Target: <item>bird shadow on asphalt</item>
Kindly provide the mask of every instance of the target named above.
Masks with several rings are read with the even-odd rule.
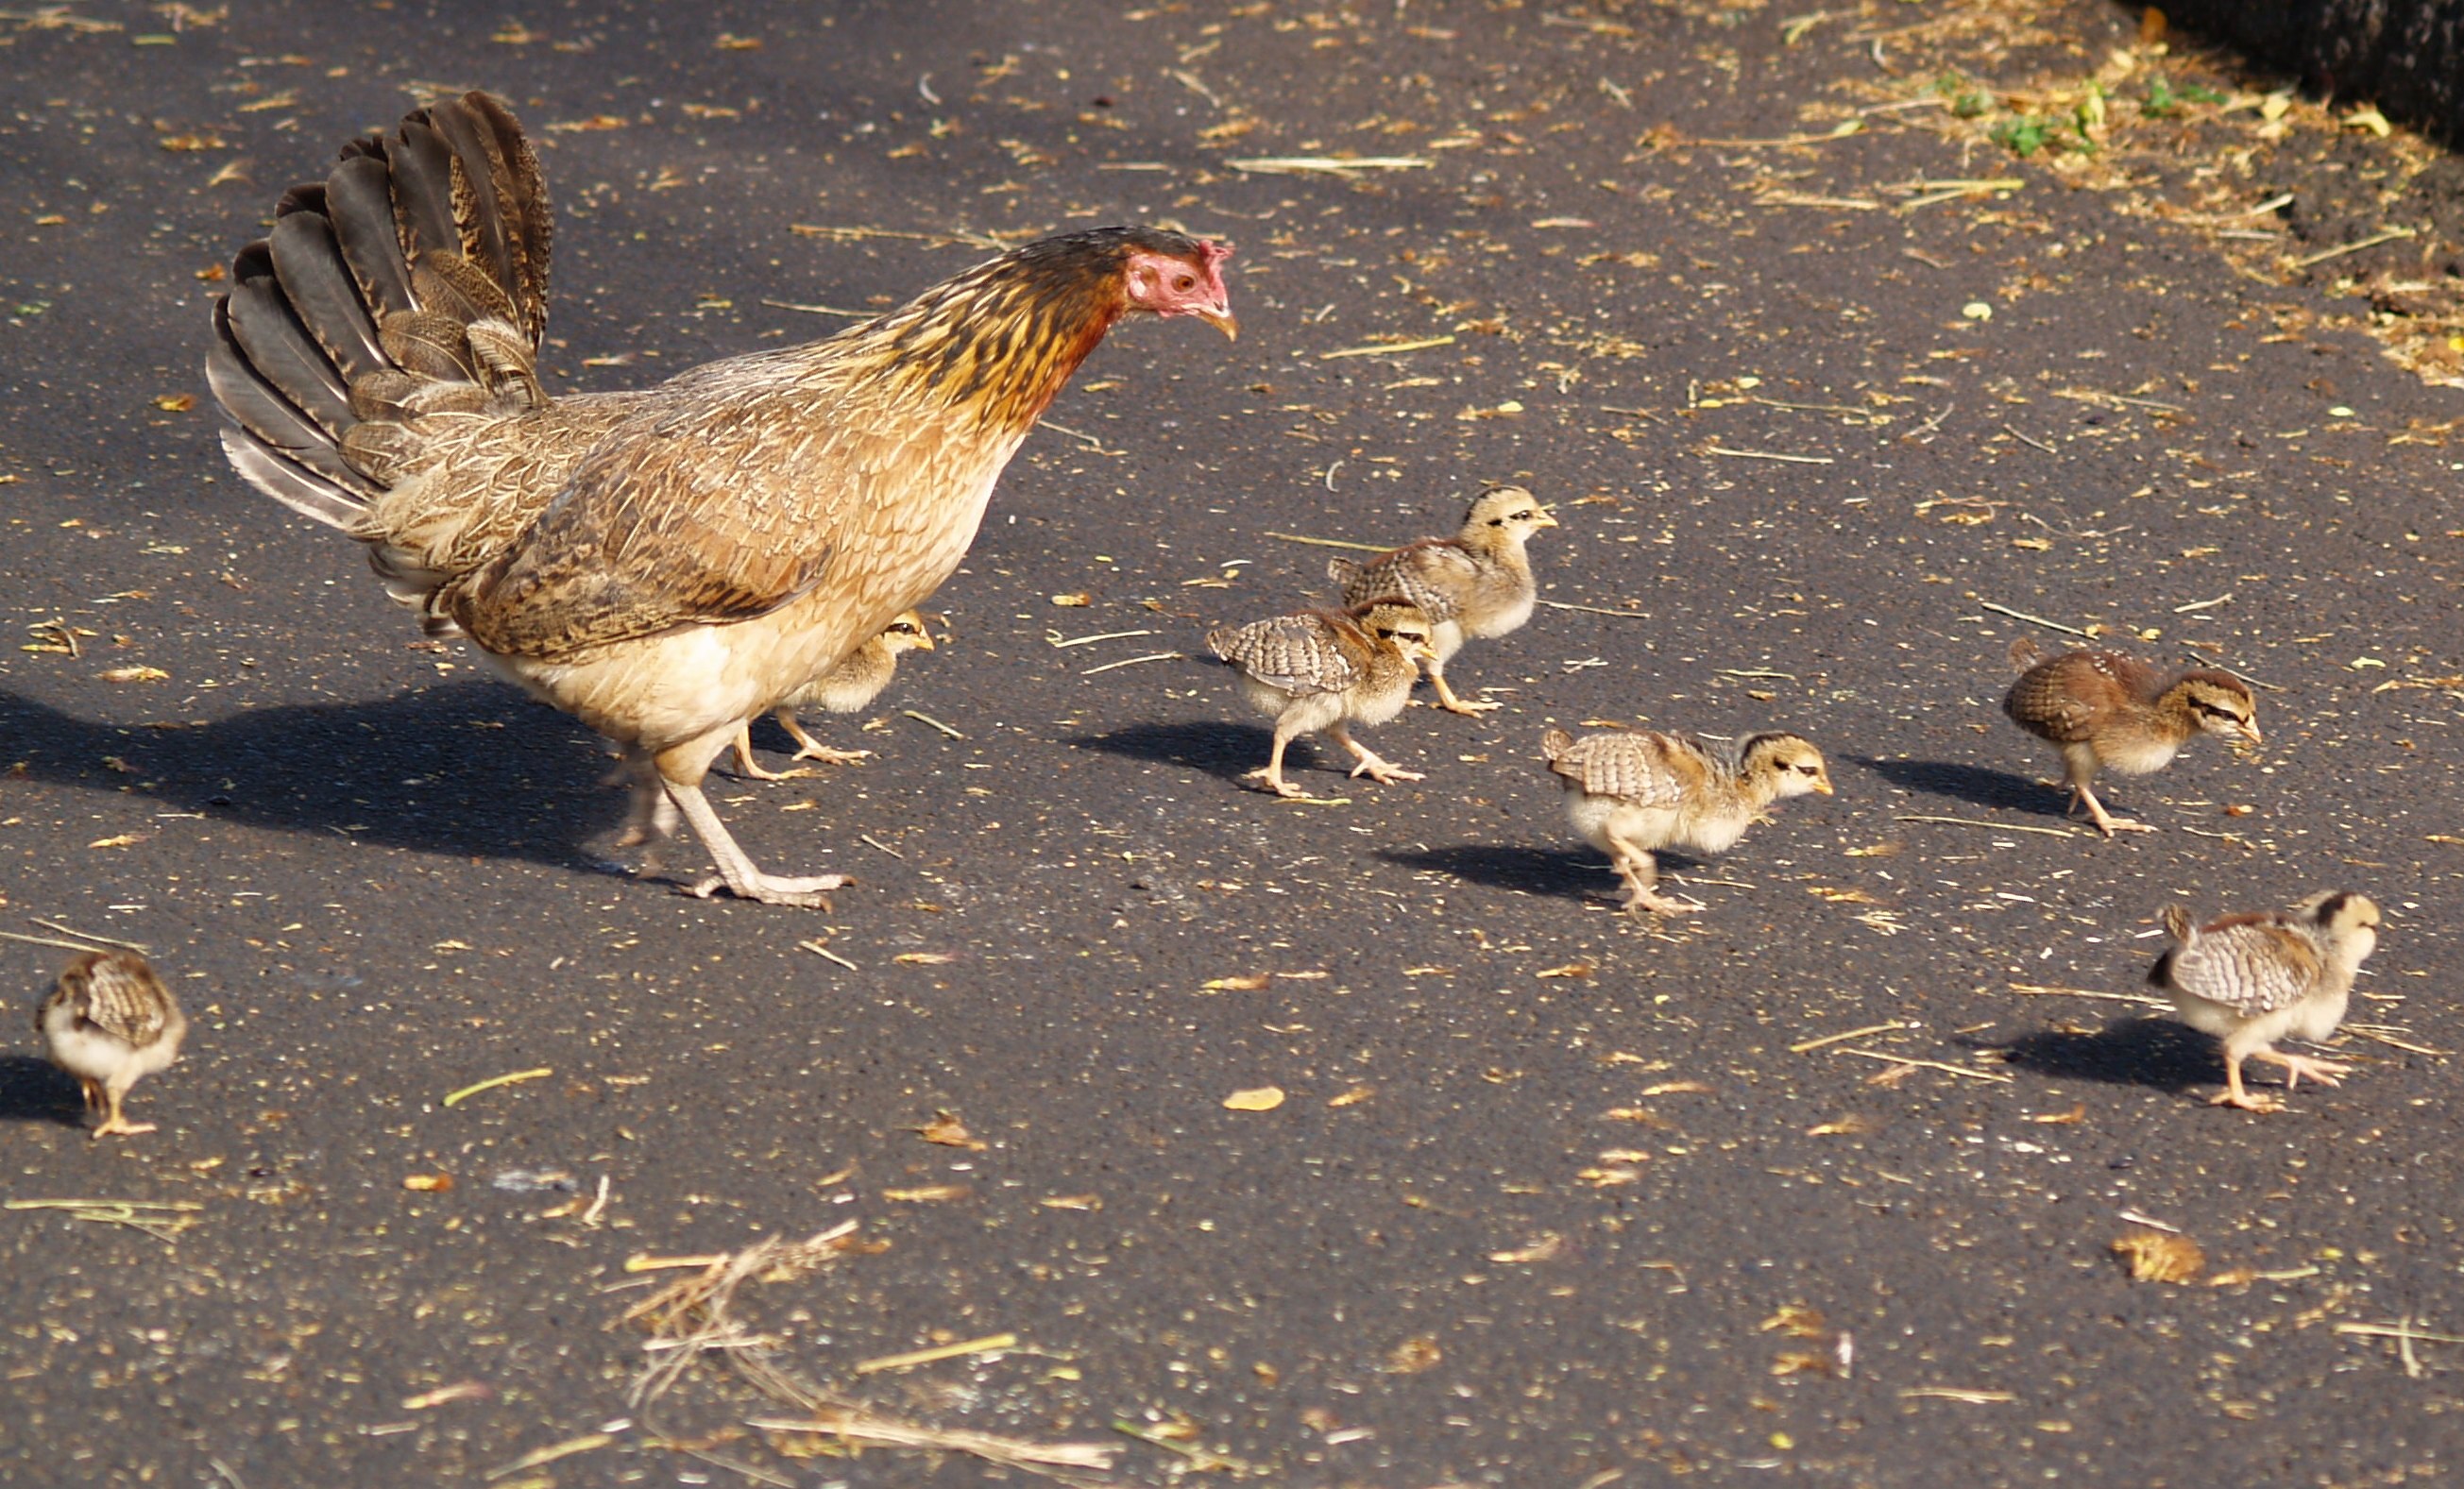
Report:
[[[0,1122],[50,1122],[69,1128],[82,1124],[83,1099],[77,1080],[48,1062],[29,1055],[0,1055]]]
[[[1483,886],[1578,902],[1613,902],[1619,882],[1601,856],[1581,851],[1513,844],[1459,844],[1432,847],[1375,849],[1377,858],[1411,869],[1436,871]],[[1662,863],[1683,862],[1671,854]]]
[[[2221,1082],[2223,1073],[2215,1040],[2170,1019],[2150,1017],[2123,1019],[2089,1034],[2046,1030],[2029,1033],[2004,1043],[1978,1042],[1974,1048],[2000,1048],[2009,1066],[2040,1075],[2142,1086],[2176,1093],[2195,1085]]]
[[[166,810],[291,832],[337,833],[352,841],[463,857],[521,859],[565,868],[602,869],[605,861],[582,845],[622,821],[624,793],[595,786],[607,766],[593,738],[506,688],[475,683],[444,685],[385,699],[249,708],[213,721],[167,726],[80,718],[0,689],[0,736],[21,778],[151,799]]]
[[[1272,742],[1271,731],[1252,725],[1205,721],[1140,724],[1106,733],[1071,736],[1067,742],[1072,746],[1202,772],[1235,782],[1265,763]],[[1297,777],[1314,766],[1306,743],[1298,740],[1287,752],[1287,775]]]
[[[2067,803],[2062,791],[2010,772],[1958,762],[1917,760],[1890,760],[1858,757],[1858,761],[1902,789],[1927,795],[1950,797],[1979,807],[2021,811],[2033,816],[2058,819],[2065,816]]]

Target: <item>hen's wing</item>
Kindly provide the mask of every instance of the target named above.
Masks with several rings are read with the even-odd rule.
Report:
[[[1208,634],[1208,644],[1219,657],[1263,684],[1298,696],[1343,691],[1366,678],[1366,668],[1329,618],[1310,612],[1275,617],[1238,627],[1223,627]]]
[[[1593,796],[1612,797],[1640,807],[1678,805],[1690,782],[1704,774],[1701,762],[1687,757],[1694,753],[1688,741],[1659,734],[1617,732],[1586,735],[1551,756],[1551,769]]]
[[[453,618],[491,651],[553,660],[693,624],[753,620],[803,598],[843,566],[881,565],[889,556],[928,550],[933,533],[952,519],[945,492],[963,478],[936,479],[935,428],[928,424],[898,432],[851,392],[837,396],[838,408],[813,408],[811,394],[782,392],[738,396],[717,387],[694,389],[685,406],[641,417],[612,432],[575,471],[564,491],[495,563],[451,598]]]
[[[2297,1002],[2316,980],[2321,967],[2318,950],[2309,939],[2272,920],[2258,920],[2203,931],[2169,954],[2169,974],[2172,984],[2183,991],[2248,1017],[2273,1012]]]

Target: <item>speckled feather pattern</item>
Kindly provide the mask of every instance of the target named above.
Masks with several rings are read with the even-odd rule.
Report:
[[[1620,841],[1628,847],[1685,846],[1715,853],[1729,848],[1772,801],[1785,795],[1831,789],[1820,753],[1793,734],[1769,733],[1749,735],[1725,748],[1694,736],[1647,731],[1609,731],[1575,737],[1552,729],[1543,737],[1543,754],[1569,792],[1569,813],[1579,832],[1614,858]],[[1800,775],[1799,764],[1812,765],[1815,775]]]
[[[1540,509],[1529,491],[1507,485],[1485,492],[1472,503],[1456,536],[1419,539],[1360,562],[1338,558],[1329,563],[1329,576],[1342,585],[1343,603],[1353,606],[1387,598],[1400,599],[1419,609],[1443,631],[1452,630],[1451,646],[1441,638],[1437,645],[1441,657],[1450,657],[1464,638],[1491,638],[1510,633],[1528,622],[1536,604],[1536,585],[1525,546],[1534,525],[1529,521],[1497,521],[1514,513],[1537,513]]]
[[[2204,732],[2228,733],[2227,716],[2247,722],[2255,716],[2255,699],[2247,686],[2230,674],[2206,668],[2166,674],[2127,655],[2102,650],[2074,650],[2045,658],[2024,638],[2011,649],[2013,661],[2026,668],[2005,695],[2004,713],[2024,731],[2066,750],[2082,745],[2093,750],[2096,763],[2124,775],[2145,775],[2163,769],[2190,738]]]
[[[1243,625],[1217,627],[1206,638],[1210,650],[1247,678],[1289,698],[1341,692],[1368,680],[1379,650],[1374,640],[1350,617],[1331,611],[1309,610],[1269,618]]]
[[[127,951],[84,953],[70,964],[36,1012],[35,1028],[45,1039],[55,1061],[77,1077],[126,1086],[139,1076],[164,1067],[176,1056],[187,1023],[167,985],[143,957]]]

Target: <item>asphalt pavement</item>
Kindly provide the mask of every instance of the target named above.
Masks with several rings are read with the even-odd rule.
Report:
[[[1255,1482],[1305,1486],[2433,1484],[2464,1473],[2464,1265],[2452,1049],[2464,898],[2458,398],[2382,356],[2363,302],[2235,271],[2217,241],[1961,130],[1909,62],[1914,31],[1971,8],[1869,4],[1815,20],[1756,4],[655,4],[531,7],[92,4],[0,16],[0,930],[142,942],[194,1018],[186,1058],[131,1098],[150,1135],[91,1142],[28,1017],[69,952],[0,942],[16,1024],[0,1059],[0,1482],[280,1486]],[[550,387],[611,387],[834,329],[1036,232],[1143,220],[1229,239],[1238,343],[1186,321],[1126,325],[1094,356],[1008,471],[967,563],[934,601],[944,635],[863,718],[815,724],[871,760],[712,793],[758,863],[857,877],[825,913],[690,898],[700,849],[627,854],[600,741],[415,629],[347,542],[253,494],[223,464],[202,370],[215,276],[346,137],[469,86],[504,94],[531,128],[559,207]],[[1492,480],[1528,484],[1564,522],[1533,544],[1546,606],[1449,670],[1503,708],[1472,720],[1419,707],[1364,737],[1421,783],[1349,781],[1331,744],[1294,747],[1295,804],[1243,785],[1267,746],[1201,635],[1326,597],[1326,547],[1441,534]],[[2330,887],[2368,892],[2389,914],[2342,1043],[2355,1074],[2265,1117],[2214,1107],[2216,1050],[2145,1004],[2162,909],[2265,909]],[[1729,855],[1667,862],[1697,914],[1628,918],[1537,757],[1543,729],[1603,720],[1724,734],[1786,727],[1825,748],[1838,794],[1784,802]],[[2156,662],[2232,666],[2259,687],[2262,749],[2203,743],[2104,799],[2162,830],[2105,842],[2063,815],[2053,757],[2000,716],[2010,642],[2094,634]],[[653,1332],[627,1310],[757,1243],[829,1237]],[[2074,3],[2043,22],[2085,70],[2139,34],[2135,13]],[[2199,1249],[2191,1281],[2137,1280],[2113,1243],[2152,1231]],[[822,1403],[869,1413],[874,1446],[788,1429]],[[699,1325],[720,1326],[654,1398],[636,1388]]]

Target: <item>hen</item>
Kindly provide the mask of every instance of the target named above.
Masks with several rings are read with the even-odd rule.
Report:
[[[889,313],[819,341],[714,361],[645,389],[551,397],[538,376],[553,222],[537,160],[506,105],[477,92],[411,113],[391,132],[350,141],[328,179],[286,192],[269,236],[238,253],[208,365],[231,463],[263,493],[367,544],[373,567],[432,634],[468,636],[501,672],[618,744],[636,781],[634,832],[663,835],[680,811],[716,862],[718,877],[694,888],[809,907],[844,879],[765,874],[737,845],[702,794],[704,773],[746,723],[831,668],[947,579],[973,539],[997,478],[1046,406],[1114,323],[1133,314],[1198,317],[1234,335],[1217,244],[1153,228],[1111,227],[1067,233],[1013,248]]]

